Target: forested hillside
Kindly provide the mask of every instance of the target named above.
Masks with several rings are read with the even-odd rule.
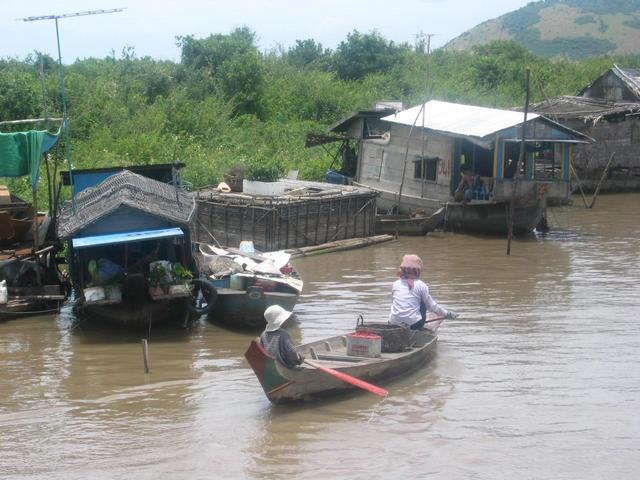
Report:
[[[228,34],[212,35],[206,38],[182,37],[177,40],[182,52],[180,63],[137,57],[132,48],[104,59],[83,59],[65,67],[73,163],[76,168],[185,161],[185,177],[196,187],[219,182],[223,172],[235,164],[247,165],[250,176],[270,176],[295,167],[305,179],[321,179],[331,157],[323,148],[304,149],[305,134],[310,131],[325,131],[328,126],[354,110],[371,108],[376,100],[401,100],[409,107],[431,98],[489,106],[510,107],[522,104],[524,97],[524,68],[532,68],[532,100],[563,94],[572,94],[617,62],[627,67],[640,66],[639,58],[596,58],[581,62],[537,58],[515,42],[498,42],[463,52],[436,50],[427,56],[422,45],[395,44],[376,33],[353,32],[332,52],[310,38],[286,50],[263,53],[257,50],[254,33],[243,27]],[[54,59],[36,53],[26,59],[0,59],[0,120],[42,117],[44,110],[39,70],[42,62],[49,116],[61,116],[58,70]]]
[[[569,58],[582,58],[601,55],[640,55],[640,0],[544,0],[530,3],[524,7],[476,26],[448,43],[447,48],[458,50],[464,50],[496,40],[515,40],[533,53],[546,57],[565,56]]]

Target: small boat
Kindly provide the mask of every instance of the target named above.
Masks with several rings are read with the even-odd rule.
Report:
[[[437,335],[429,330],[416,331],[410,347],[400,352],[388,353],[382,352],[379,357],[363,357],[347,355],[347,335],[341,335],[299,346],[298,351],[306,358],[318,361],[322,365],[365,381],[372,382],[397,378],[424,365],[432,358],[437,342]],[[355,387],[343,382],[328,374],[304,364],[294,369],[287,368],[270,356],[262,346],[259,339],[253,340],[245,354],[246,358],[260,382],[267,397],[272,403],[282,403],[314,399],[352,391]]]
[[[376,234],[387,234],[405,236],[423,236],[439,227],[444,220],[444,210],[442,207],[430,216],[415,214],[380,214],[376,215],[376,219],[375,230]]]
[[[271,252],[261,254],[257,252],[244,252],[229,248],[222,249],[201,243],[200,251],[204,258],[203,262],[211,267],[200,266],[201,272],[209,271],[207,281],[214,286],[217,293],[215,301],[208,309],[208,320],[234,327],[254,329],[265,328],[264,310],[271,305],[279,305],[289,311],[294,309],[304,284],[289,262],[290,255],[283,252]],[[274,264],[270,259],[276,259]]]

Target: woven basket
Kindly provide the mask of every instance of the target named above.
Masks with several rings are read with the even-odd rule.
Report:
[[[403,326],[384,323],[361,323],[356,326],[356,332],[367,332],[379,335],[382,339],[381,351],[384,353],[400,352],[409,346],[410,336],[411,330]]]
[[[244,177],[233,175],[227,174],[223,175],[224,180],[229,186],[232,192],[243,192],[243,183]]]

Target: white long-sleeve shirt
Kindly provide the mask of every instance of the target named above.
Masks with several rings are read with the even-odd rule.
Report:
[[[429,294],[429,289],[424,281],[416,279],[412,289],[410,289],[406,279],[400,278],[393,283],[392,290],[392,299],[391,310],[389,319],[390,323],[404,325],[411,325],[421,320],[420,308],[421,302],[427,306],[427,310],[443,316],[447,315],[447,310],[438,305]]]

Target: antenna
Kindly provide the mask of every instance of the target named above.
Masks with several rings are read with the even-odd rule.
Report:
[[[115,8],[117,9],[87,11],[55,15],[37,16],[18,19],[27,22],[45,20],[54,20],[56,31],[60,86],[63,110],[63,134],[64,138],[66,159],[68,163],[70,183],[73,189],[73,184],[71,146],[69,140],[69,133],[66,97],[64,83],[64,71],[61,53],[58,19],[83,16],[122,12],[125,8]],[[75,201],[73,193],[72,196],[72,207],[75,212]]]

